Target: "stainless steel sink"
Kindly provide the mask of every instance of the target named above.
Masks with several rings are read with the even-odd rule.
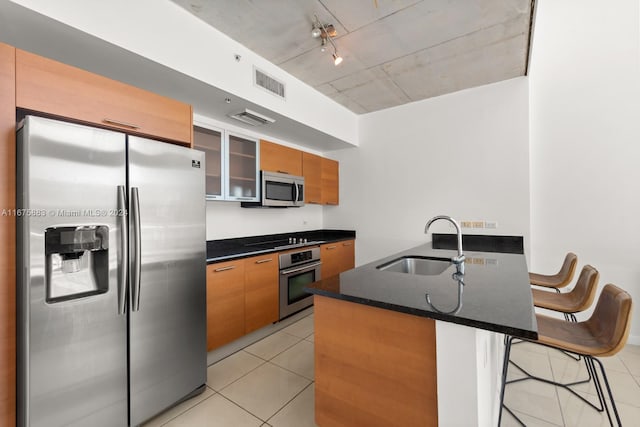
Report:
[[[406,256],[391,261],[376,267],[378,269],[382,271],[398,272],[403,273],[421,275],[438,275],[445,271],[452,263],[449,258],[423,257]]]

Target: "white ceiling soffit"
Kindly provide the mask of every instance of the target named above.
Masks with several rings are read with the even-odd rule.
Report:
[[[255,132],[255,126],[228,119],[244,107],[274,120],[276,122],[260,127],[259,133],[265,137],[278,140],[303,142],[306,147],[323,152],[353,147],[354,146],[338,138],[267,109],[182,73],[140,56],[24,7],[7,1],[0,0],[0,41],[37,54],[160,94],[192,104],[197,114],[244,128],[251,132]],[[226,103],[224,98],[230,98],[232,102]]]
[[[234,1],[214,0],[172,0],[199,18],[356,113],[366,113],[456,91],[525,75],[527,68],[533,0],[286,0],[263,1],[241,0]],[[335,42],[344,61],[338,66],[333,65],[331,47],[321,53],[319,40],[310,36],[314,13],[324,24],[333,24],[337,31]]]

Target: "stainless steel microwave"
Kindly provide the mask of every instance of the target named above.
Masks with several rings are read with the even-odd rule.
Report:
[[[260,202],[242,202],[241,207],[299,207],[304,206],[304,177],[268,171],[261,171],[261,189]]]

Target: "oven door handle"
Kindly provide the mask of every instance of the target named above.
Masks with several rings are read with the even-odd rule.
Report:
[[[318,262],[300,267],[289,269],[283,270],[279,273],[282,275],[286,275],[306,270],[314,269],[322,264],[321,260],[320,262]]]

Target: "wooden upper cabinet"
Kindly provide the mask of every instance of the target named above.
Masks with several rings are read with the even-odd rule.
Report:
[[[15,292],[16,288],[15,253],[16,249],[15,222],[15,217],[10,215],[0,216],[0,326],[0,384],[0,426],[13,426],[16,422],[16,332]],[[0,42],[0,183],[0,207],[10,210],[15,208],[15,179],[16,175],[15,164],[16,160],[15,149],[16,112],[15,107],[15,49]]]
[[[302,153],[303,170],[303,175],[305,179],[305,203],[321,204],[322,202],[321,172],[322,166],[322,158],[316,155],[304,152]]]
[[[68,65],[17,49],[16,54],[16,106],[20,108],[68,118],[87,123],[120,130],[129,133],[164,140],[186,146],[192,146],[192,109],[190,105],[150,92]]]
[[[337,205],[339,204],[339,164],[337,161],[325,158],[322,158],[321,167],[322,204]]]
[[[260,169],[263,170],[291,174],[291,175],[302,176],[302,151],[270,142],[265,140],[260,140]]]

